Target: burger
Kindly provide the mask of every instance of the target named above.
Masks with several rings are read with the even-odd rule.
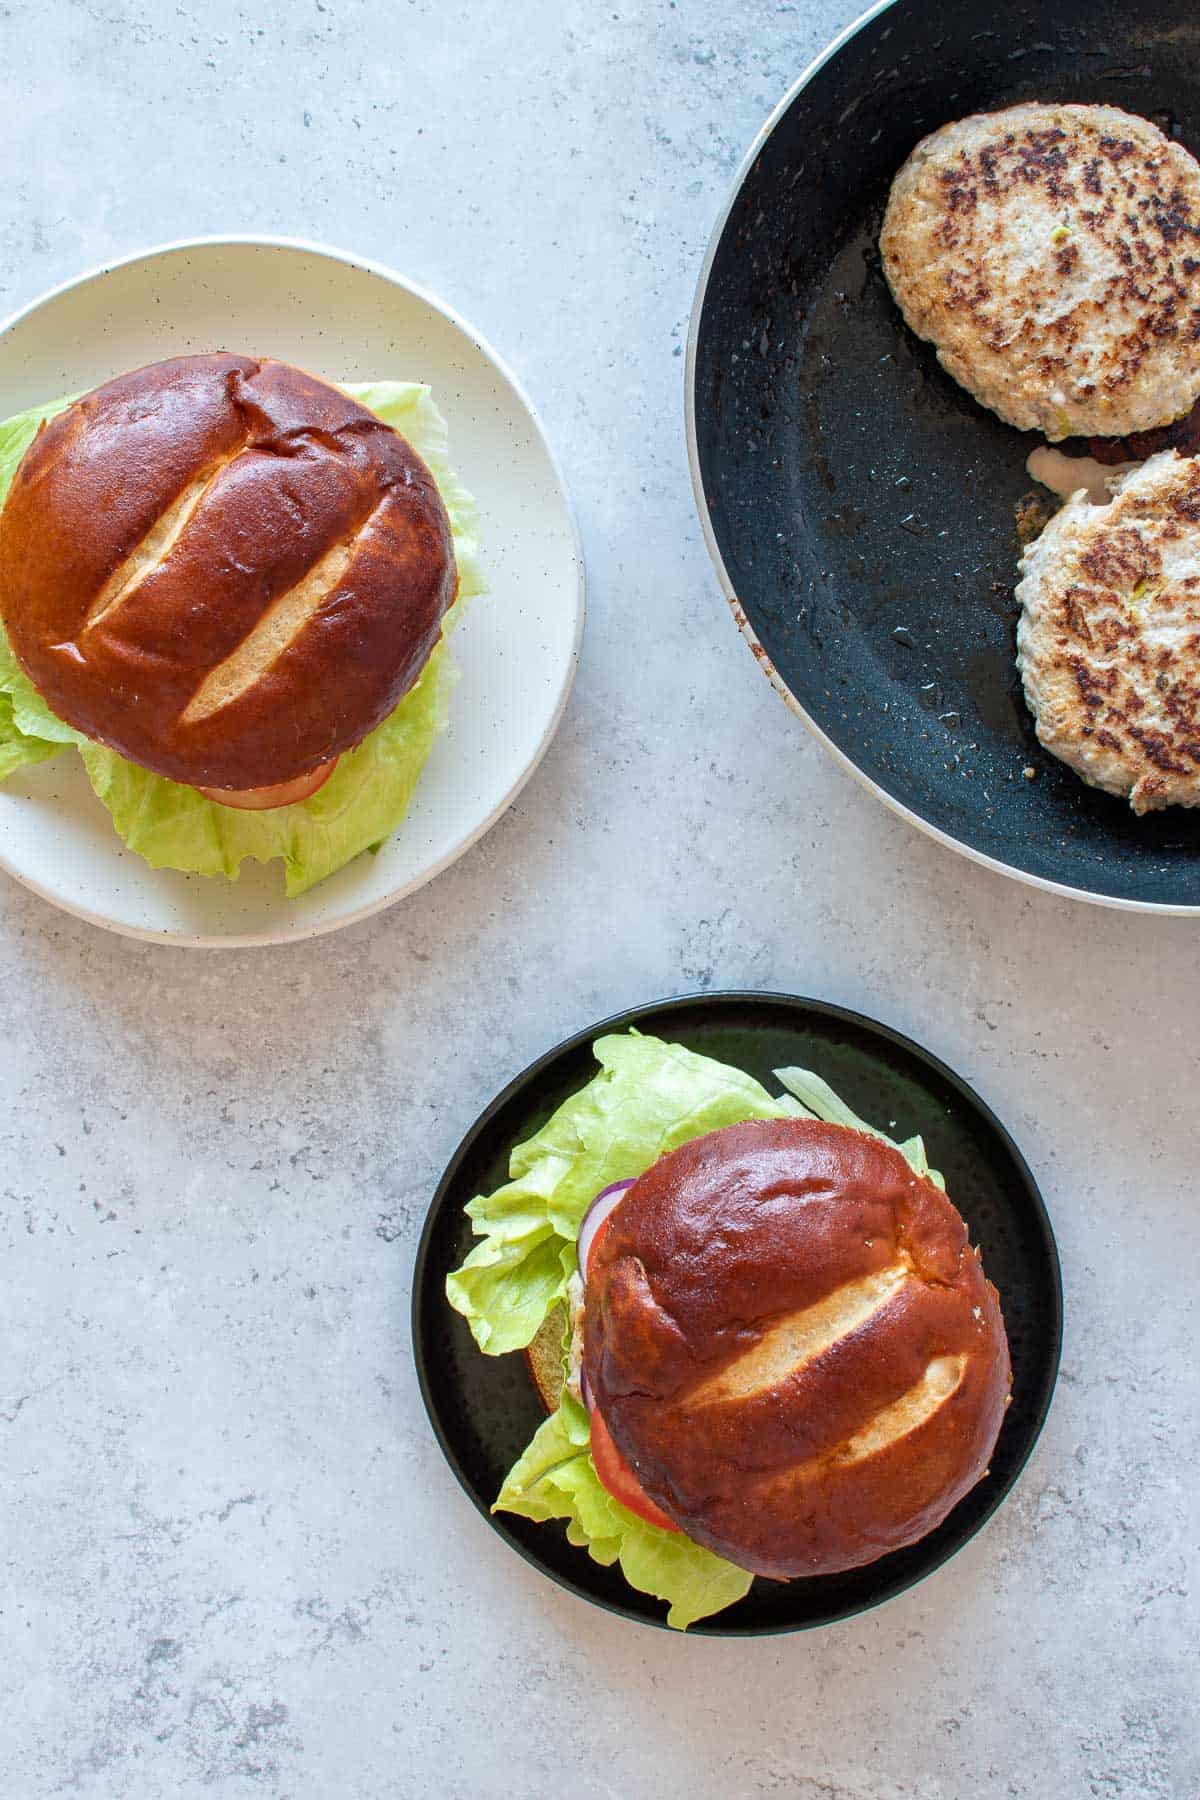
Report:
[[[929,1168],[919,1139],[899,1147],[854,1117],[820,1080],[802,1071],[780,1072],[804,1097],[773,1098],[739,1071],[725,1070],[730,1086],[716,1110],[743,1116],[692,1135],[682,1114],[663,1121],[669,1149],[604,1188],[583,1210],[559,1313],[549,1307],[526,1353],[549,1418],[505,1484],[497,1506],[536,1518],[567,1517],[571,1540],[623,1565],[627,1578],[672,1602],[672,1623],[683,1624],[743,1596],[756,1576],[786,1581],[850,1571],[920,1540],[986,1475],[1008,1402],[1012,1375],[1001,1307],[962,1218]],[[504,1300],[517,1297],[520,1263],[496,1276],[515,1194],[544,1185],[543,1149],[561,1160],[570,1122],[556,1117],[537,1151],[523,1145],[514,1156],[514,1183],[473,1209],[476,1226],[495,1227],[449,1284],[450,1302],[466,1313],[485,1349],[506,1348]],[[663,1093],[661,1064],[690,1054],[652,1040],[608,1039],[598,1044],[605,1117],[614,1122],[603,1161],[646,1153],[646,1101],[627,1127],[612,1081],[632,1086],[638,1064]],[[724,1065],[693,1057],[687,1088],[711,1090]],[[579,1113],[584,1159],[596,1109],[596,1095]],[[529,1245],[526,1279],[548,1245]],[[676,1081],[671,1106],[687,1102]]]
[[[132,786],[144,820],[150,791],[159,841],[134,845],[151,859],[191,868],[202,836],[233,846],[213,872],[236,874],[242,855],[276,854],[299,835],[293,892],[381,838],[400,820],[438,721],[437,682],[426,682],[422,718],[406,707],[435,660],[452,607],[474,585],[469,501],[445,465],[445,428],[425,389],[393,382],[354,393],[273,358],[222,352],[173,358],[124,374],[83,396],[0,426],[0,478],[8,484],[0,517],[0,700],[0,773],[65,742],[75,742],[103,799]],[[308,820],[335,824],[312,867],[304,867],[304,810],[337,782]],[[383,729],[385,755],[360,752]],[[178,857],[181,819],[191,837]]]
[[[593,1212],[585,1226],[580,1305],[581,1389],[592,1417],[593,1456],[602,1483],[627,1505],[755,1573],[785,1579],[848,1570],[913,1542],[935,1528],[986,1471],[1008,1398],[1010,1372],[1001,1310],[958,1212],[932,1181],[916,1176],[897,1150],[845,1125],[790,1118],[728,1126],[671,1152]]]

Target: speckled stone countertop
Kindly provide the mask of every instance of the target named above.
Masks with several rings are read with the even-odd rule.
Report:
[[[799,1800],[1184,1797],[1200,1793],[1195,1697],[1198,1414],[1195,1295],[1197,944],[1195,923],[1123,916],[1040,895],[971,866],[895,820],[833,766],[770,690],[729,621],[693,518],[682,431],[683,339],[699,259],[739,157],[770,107],[852,9],[846,0],[746,4],[300,0],[289,8],[55,0],[0,9],[0,308],[6,311],[82,268],[156,240],[229,229],[293,232],[362,250],[443,293],[509,355],[542,409],[578,502],[590,566],[590,616],[582,671],[559,738],[518,804],[462,862],[405,904],[341,935],[274,951],[196,954],[118,940],[0,881],[2,1240],[0,1790],[6,1800],[72,1795],[386,1800],[398,1795],[795,1796]],[[413,1252],[431,1187],[461,1134],[493,1092],[550,1042],[619,1007],[673,991],[731,985],[807,991],[861,1008],[918,1037],[973,1081],[1015,1133],[1043,1184],[1063,1249],[1068,1321],[1062,1379],[1047,1431],[1013,1498],[980,1537],[925,1585],[861,1620],[793,1639],[723,1642],[640,1631],[559,1591],[507,1551],[461,1495],[426,1426],[411,1365],[407,1318]]]

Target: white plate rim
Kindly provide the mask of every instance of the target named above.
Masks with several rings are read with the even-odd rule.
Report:
[[[685,367],[685,431],[693,494],[705,544],[727,602],[739,630],[775,690],[839,766],[887,809],[938,843],[990,871],[1053,895],[1113,910],[1162,916],[1200,916],[1200,904],[1168,903],[1112,896],[1044,878],[972,847],[921,816],[882,788],[836,745],[790,690],[755,632],[737,596],[716,539],[701,476],[696,425],[695,384],[700,319],[715,258],[726,225],[744,183],[776,124],[820,70],[872,21],[892,8],[899,0],[877,0],[829,43],[789,88],[760,127],[740,163],[713,227],[697,282],[689,323]]]
[[[0,844],[0,868],[22,886],[60,910],[125,938],[185,949],[243,949],[306,941],[352,926],[396,904],[436,878],[476,844],[516,800],[541,763],[559,727],[572,690],[580,658],[586,611],[586,574],[582,539],[578,518],[560,460],[537,409],[515,372],[484,336],[453,307],[425,287],[375,259],[316,240],[281,234],[214,233],[157,243],[101,263],[50,288],[0,320],[0,337],[56,298],[130,265],[192,250],[243,247],[298,251],[347,265],[383,279],[438,314],[466,337],[509,385],[526,412],[551,469],[569,525],[576,572],[574,639],[561,690],[549,721],[529,762],[491,812],[450,851],[396,889],[335,917],[309,924],[248,933],[212,934],[163,931],[119,921],[55,893],[14,866]]]

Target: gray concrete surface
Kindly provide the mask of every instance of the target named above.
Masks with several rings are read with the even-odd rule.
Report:
[[[291,8],[55,2],[0,7],[0,308],[144,242],[226,228],[298,232],[364,250],[441,291],[508,353],[546,414],[581,510],[592,583],[584,667],[559,740],[514,811],[451,872],[403,906],[343,935],[275,952],[198,955],[121,942],[0,882],[2,1334],[0,1338],[0,1792],[8,1800],[61,1796],[242,1797],[789,1795],[804,1800],[1187,1797],[1200,1792],[1196,1696],[1196,926],[1083,909],[980,872],[891,818],[827,760],[768,689],[720,602],[693,515],[681,436],[682,346],[697,263],[737,159],[765,113],[854,2],[625,4],[299,1]],[[1051,1200],[1064,1257],[1069,1318],[1063,1377],[1048,1431],[1014,1498],[984,1535],[930,1582],[870,1617],[804,1638],[726,1644],[640,1632],[561,1593],[505,1551],[460,1495],[426,1428],[410,1362],[407,1311],[413,1250],[430,1187],[461,1133],[499,1084],[558,1036],[628,1002],[708,984],[791,987],[859,1006],[920,1037],[975,1081],[1020,1138]]]

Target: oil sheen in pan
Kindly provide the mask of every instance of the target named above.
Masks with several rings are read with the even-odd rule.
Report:
[[[802,614],[812,646],[820,651],[848,627],[867,632],[890,689],[883,701],[882,766],[901,768],[915,735],[925,757],[972,788],[957,798],[959,809],[976,805],[975,783],[986,807],[1001,788],[1020,779],[1036,744],[1012,656],[1013,584],[1018,553],[1014,506],[1031,484],[1022,471],[1016,487],[999,477],[987,441],[972,442],[979,419],[1024,449],[1029,442],[992,419],[940,369],[932,348],[908,334],[887,290],[876,245],[882,208],[875,206],[867,223],[837,256],[806,323],[798,372],[811,448],[804,459],[819,485],[804,481],[798,496],[799,527],[829,550],[830,581],[813,583]],[[901,419],[918,411],[944,433],[945,447],[930,459],[904,430],[880,431],[880,401],[886,396]],[[975,506],[966,531],[958,507],[947,507],[956,485]],[[850,576],[855,590],[852,609],[835,581],[838,563]],[[935,589],[952,597],[949,609],[934,604]]]
[[[1184,141],[1200,147],[1200,41],[1190,0],[1155,0],[1138,11],[1133,50],[1129,10],[1115,0],[1041,0],[998,13],[975,0],[947,10],[902,0],[866,18],[787,100],[747,160],[700,286],[689,354],[693,472],[706,530],[725,585],[769,674],[826,741],[876,793],[939,838],[1013,875],[1115,905],[1200,911],[1200,816],[1180,810],[1137,820],[1121,802],[1089,789],[1039,747],[1015,669],[1017,506],[1034,487],[1025,462],[1041,440],[1000,423],[939,368],[934,351],[907,332],[881,274],[876,238],[892,178],[919,137],[951,119],[1033,98],[1109,101],[1176,127]]]

